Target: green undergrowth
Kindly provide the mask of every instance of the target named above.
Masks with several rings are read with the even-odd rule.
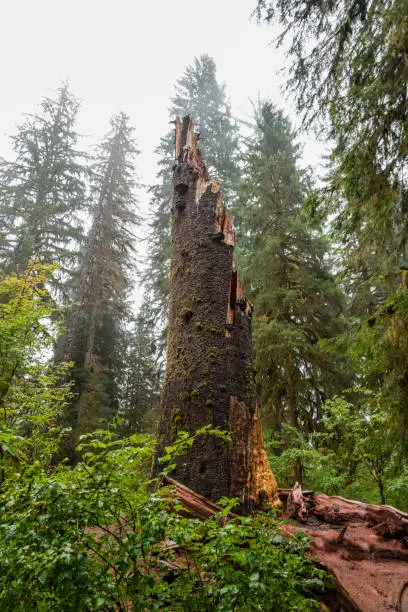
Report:
[[[220,513],[205,521],[187,519],[180,514],[179,503],[166,497],[162,478],[172,467],[174,458],[194,443],[194,438],[180,431],[175,445],[166,449],[162,475],[153,481],[149,476],[154,446],[153,437],[138,435],[120,439],[117,428],[111,427],[84,436],[79,447],[80,461],[72,468],[65,461],[53,467],[40,461],[26,462],[24,458],[5,464],[3,455],[3,477],[0,488],[0,610],[28,611],[33,610],[172,610],[176,611],[195,610],[318,610],[316,597],[323,587],[323,573],[314,566],[307,553],[308,539],[301,533],[292,538],[281,536],[277,517],[272,513],[226,520],[234,501],[226,500]],[[174,571],[171,564],[177,561],[177,551],[164,549],[163,542],[177,541],[183,550],[183,567]],[[8,430],[7,446],[11,454],[19,445],[21,436]],[[196,435],[223,435],[207,428]]]
[[[377,504],[388,504],[406,511],[408,507],[408,469],[393,439],[387,433],[387,417],[382,411],[371,409],[369,416],[359,413],[352,405],[339,396],[326,402],[321,431],[315,433],[307,439],[300,431],[288,425],[283,424],[279,432],[265,429],[265,437],[270,463],[274,474],[281,486],[291,488],[294,483],[294,467],[301,464],[303,488]]]

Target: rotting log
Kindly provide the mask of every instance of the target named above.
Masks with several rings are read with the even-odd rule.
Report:
[[[213,501],[225,496],[239,498],[243,512],[261,505],[280,506],[276,481],[270,469],[263,443],[259,409],[256,399],[252,358],[251,327],[252,304],[244,295],[240,279],[233,260],[234,238],[232,221],[222,200],[220,182],[210,179],[197,145],[198,137],[190,116],[176,120],[176,149],[173,178],[172,239],[166,374],[164,384],[155,465],[158,471],[157,458],[161,456],[165,447],[172,444],[181,430],[194,434],[199,429],[207,425],[230,433],[231,442],[227,443],[212,435],[199,436],[185,455],[177,460],[174,477],[183,484]]]
[[[302,492],[299,485],[292,490],[279,489],[279,494],[284,504],[286,517],[297,522],[286,527],[289,532],[303,531],[311,537],[311,551],[322,567],[334,575],[341,588],[333,599],[333,592],[330,609],[338,610],[336,602],[342,593],[348,603],[341,603],[345,611],[382,612],[393,610],[400,612],[408,612],[408,514],[389,506],[380,506],[347,499],[339,496],[329,496],[308,491]]]
[[[166,494],[170,498],[176,499],[181,502],[182,508],[179,512],[180,514],[189,518],[197,518],[203,520],[209,518],[222,511],[221,507],[195,492],[180,483],[169,477],[164,477],[164,484],[169,486]],[[229,518],[235,517],[236,515],[230,512],[228,515]]]
[[[378,506],[334,496],[330,497],[310,491],[301,491],[297,486],[293,505],[287,504],[293,490],[277,489],[284,507],[283,516],[289,519],[298,518],[292,514],[305,503],[307,516],[302,512],[302,523],[292,521],[281,526],[282,533],[290,535],[300,531],[310,536],[311,552],[316,563],[334,577],[322,596],[323,609],[332,612],[408,612],[408,514],[388,506]],[[183,507],[186,516],[205,520],[221,510],[218,506],[172,479],[167,478],[164,483],[169,485],[172,497],[177,498]],[[379,527],[385,523],[393,525],[393,535]]]

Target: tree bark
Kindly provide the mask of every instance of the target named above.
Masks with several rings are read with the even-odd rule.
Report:
[[[188,487],[214,501],[226,496],[239,498],[245,511],[262,503],[279,505],[276,482],[270,468],[263,445],[259,408],[256,400],[251,340],[251,323],[252,305],[244,296],[240,280],[233,261],[234,238],[232,221],[221,198],[220,182],[210,179],[197,145],[198,138],[190,118],[186,116],[183,121],[176,119],[176,156],[173,179],[172,235],[167,361],[155,464],[156,474],[159,468],[157,459],[163,454],[164,447],[173,443],[181,430],[194,434],[197,429],[207,425],[230,432],[231,442],[227,443],[212,435],[199,436],[186,454],[177,460],[174,477]]]

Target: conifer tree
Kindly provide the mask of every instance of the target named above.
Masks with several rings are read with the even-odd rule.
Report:
[[[288,33],[290,38],[289,54],[293,60],[289,87],[295,95],[298,107],[308,121],[328,132],[334,144],[326,185],[309,199],[311,213],[328,218],[339,254],[336,264],[349,299],[349,311],[354,317],[350,330],[341,340],[342,347],[351,357],[356,373],[356,396],[353,409],[361,411],[362,418],[374,423],[380,413],[383,424],[383,439],[388,441],[395,464],[406,461],[408,446],[407,430],[408,416],[406,397],[408,372],[405,355],[407,343],[406,271],[408,256],[408,184],[406,170],[408,143],[407,87],[408,79],[406,52],[408,41],[408,14],[405,0],[342,0],[336,3],[325,0],[300,5],[293,0],[257,0],[258,17],[267,21],[279,20],[284,27],[282,38]]]
[[[348,291],[352,291],[354,312],[373,313],[397,287],[399,282],[399,267],[406,264],[408,256],[407,232],[408,222],[408,184],[406,174],[406,160],[408,148],[407,92],[408,76],[406,50],[408,42],[408,14],[405,0],[343,0],[336,2],[321,0],[299,4],[296,0],[258,0],[256,12],[260,20],[280,22],[283,27],[280,43],[287,34],[289,41],[288,52],[292,62],[288,87],[294,95],[299,110],[307,121],[324,130],[334,143],[331,171],[327,180],[327,187],[315,194],[311,208],[316,212],[329,216],[336,242],[342,246],[341,263]]]
[[[195,58],[192,64],[187,67],[183,75],[176,83],[175,92],[170,109],[170,113],[173,117],[177,115],[189,115],[193,118],[196,128],[200,134],[200,148],[207,161],[209,173],[223,183],[224,197],[229,200],[239,177],[238,165],[239,155],[238,128],[232,117],[230,105],[226,95],[226,84],[219,84],[216,77],[216,66],[214,60],[206,54],[202,54],[199,58]]]
[[[217,82],[215,61],[205,54],[194,60],[177,82],[175,88],[175,95],[171,101],[170,115],[173,120],[176,115],[191,115],[200,134],[200,146],[212,176],[222,181],[224,197],[228,200],[232,198],[239,175],[238,165],[239,151],[238,128],[231,114],[231,110],[226,94],[224,85]],[[158,181],[151,189],[153,216],[149,241],[148,266],[144,277],[147,289],[150,294],[152,310],[155,314],[157,322],[166,320],[167,311],[168,282],[170,259],[170,231],[171,225],[172,167],[174,160],[174,131],[170,130],[168,134],[162,138],[156,152],[160,155]]]
[[[41,115],[28,115],[13,140],[13,145],[16,157],[12,162],[2,161],[0,168],[0,265],[6,271],[23,271],[31,258],[44,263],[57,263],[61,268],[60,277],[71,271],[77,262],[78,248],[83,239],[82,228],[78,214],[86,205],[83,160],[76,149],[78,137],[74,127],[79,104],[65,84],[59,90],[56,98],[43,98]]]
[[[132,257],[135,247],[134,230],[140,222],[134,190],[136,185],[134,159],[137,152],[128,118],[123,112],[111,119],[111,131],[101,144],[96,161],[92,169],[92,188],[93,212],[92,223],[80,272],[76,300],[69,319],[63,359],[74,362],[73,375],[77,397],[68,419],[78,432],[88,431],[97,425],[100,418],[109,418],[118,410],[118,376],[123,367],[124,347],[124,325],[128,312],[127,300],[131,277]]]
[[[290,123],[270,102],[263,102],[256,110],[254,131],[249,143],[243,180],[240,187],[237,211],[240,215],[240,241],[246,284],[254,300],[254,345],[263,413],[267,423],[277,429],[285,422],[307,436],[319,427],[324,401],[345,384],[341,364],[321,348],[320,341],[338,334],[341,329],[342,296],[329,271],[325,258],[327,247],[325,240],[311,232],[301,211],[301,206],[308,189],[307,175],[298,168],[299,152]],[[300,480],[301,474],[299,464],[294,478]]]
[[[125,430],[129,433],[136,433],[150,430],[154,428],[154,421],[157,416],[160,391],[160,367],[157,361],[156,354],[155,340],[150,320],[150,308],[148,300],[144,300],[133,327],[129,333],[128,343],[121,396],[120,415],[125,421]]]

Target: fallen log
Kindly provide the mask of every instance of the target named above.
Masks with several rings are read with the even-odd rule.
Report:
[[[170,486],[166,495],[171,498],[176,499],[180,502],[184,510],[180,513],[190,518],[206,519],[214,515],[222,510],[221,507],[173,479],[169,477],[164,477],[164,484]]]
[[[305,532],[310,538],[310,548],[317,565],[335,577],[334,586],[328,589],[323,601],[329,612],[408,612],[408,514],[389,506],[380,506],[302,490],[299,484],[295,490],[279,489],[279,496],[284,505],[283,518],[289,519],[283,530],[290,534],[300,531]],[[167,478],[164,483],[169,485],[170,495],[178,500],[185,510],[186,516],[203,519],[208,518],[221,510],[219,506],[171,478]],[[301,508],[302,523],[297,515],[293,521],[293,510]],[[293,503],[290,507],[291,494]]]
[[[286,490],[279,491],[280,496],[285,505],[285,514],[287,518],[295,518],[297,523],[287,526],[290,533],[302,531],[308,534],[311,539],[311,552],[322,567],[335,576],[336,580],[349,602],[349,607],[342,606],[347,610],[358,610],[362,612],[380,612],[394,610],[401,612],[408,612],[408,514],[389,506],[378,506],[334,496],[304,492],[301,499],[306,509],[307,517],[304,521],[304,511],[299,517],[296,513],[300,507],[299,490],[296,486],[293,492]],[[294,497],[298,504],[291,502]]]

